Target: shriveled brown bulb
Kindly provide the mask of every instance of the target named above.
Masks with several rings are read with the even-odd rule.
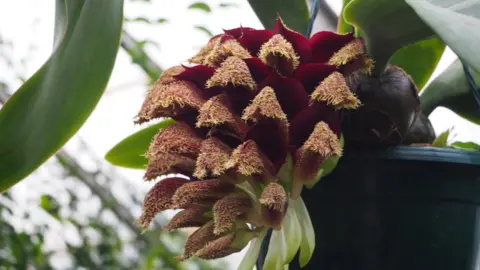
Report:
[[[343,129],[346,145],[361,146],[377,146],[401,144],[405,142],[407,135],[415,120],[419,112],[419,107],[420,103],[416,87],[411,77],[400,68],[391,64],[381,76],[371,76],[359,72],[351,74],[347,79],[350,88],[362,102],[363,106],[354,111],[349,111],[344,114],[343,125]]]

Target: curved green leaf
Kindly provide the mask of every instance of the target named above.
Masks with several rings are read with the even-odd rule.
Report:
[[[435,70],[442,56],[446,46],[442,40],[437,37],[429,38],[404,47],[397,51],[390,60],[390,64],[397,65],[407,72],[411,76],[419,91],[424,87]]]
[[[347,22],[360,29],[365,36],[368,52],[372,56],[376,63],[374,73],[381,74],[385,69],[390,59],[395,52],[404,46],[429,38],[433,37],[435,33],[422,21],[411,7],[403,0],[353,0],[345,7],[343,16]],[[438,61],[434,59],[434,64]],[[406,70],[408,74],[410,70]]]
[[[345,21],[344,16],[343,17],[344,12],[343,12],[346,6],[351,0],[343,0],[343,3],[341,12],[339,16],[337,28],[337,32],[343,34],[354,32],[355,32],[355,30],[353,26]]]
[[[28,175],[65,144],[70,137],[81,127],[95,107],[103,93],[111,73],[119,46],[123,14],[123,0],[57,0],[57,6],[55,32],[55,50],[51,57],[6,103],[0,112],[0,191],[7,189]]]
[[[472,151],[480,151],[480,145],[473,142],[462,142],[458,141],[460,142],[455,142],[451,144],[452,147],[458,149]]]
[[[466,119],[478,124],[480,124],[480,115],[478,112],[478,105],[476,102],[470,87],[466,78],[462,64],[460,60],[456,60],[426,87],[420,94],[421,108],[425,115],[429,115],[436,108],[440,106],[446,107]],[[476,72],[475,70],[471,70],[472,75],[477,85],[480,85],[480,72]]]
[[[248,0],[255,13],[266,29],[273,29],[276,23],[277,15],[280,15],[287,26],[291,29],[301,33],[305,33],[308,26],[309,16],[310,18],[308,7],[305,0],[291,0],[287,1],[283,0],[272,0],[266,1],[252,0]]]
[[[190,9],[197,9],[207,12],[207,13],[211,12],[211,9],[209,5],[205,3],[201,2],[197,2],[192,4],[187,8]]]
[[[420,18],[432,28],[458,56],[470,66],[480,72],[480,56],[478,48],[480,41],[480,1],[464,0],[405,0],[416,12]]]
[[[129,136],[116,145],[106,154],[105,159],[114,165],[128,168],[143,169],[148,165],[148,161],[144,155],[147,151],[150,144],[154,136],[162,129],[176,122],[170,118],[159,123],[152,125]]]

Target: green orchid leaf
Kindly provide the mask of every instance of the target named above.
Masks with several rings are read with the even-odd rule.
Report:
[[[300,246],[302,238],[302,229],[297,217],[295,208],[293,203],[289,203],[288,209],[286,214],[282,223],[282,230],[284,234],[287,243],[286,250],[286,256],[284,264],[289,264],[294,258]]]
[[[448,139],[450,135],[451,131],[451,129],[449,129],[443,132],[433,141],[432,146],[433,147],[445,148],[448,147]]]
[[[446,46],[440,38],[436,37],[432,37],[432,38],[420,41],[402,48],[397,51],[390,60],[390,64],[397,65],[407,72],[411,76],[419,91],[424,87],[435,70],[444,52]]]
[[[480,115],[478,112],[478,105],[476,102],[469,84],[468,84],[462,64],[460,60],[456,60],[436,78],[420,93],[421,109],[427,117],[436,108],[441,106],[448,108],[462,117],[473,122],[473,123],[480,124]],[[471,70],[471,73],[477,85],[480,85],[480,72],[476,72],[475,70]]]
[[[114,165],[128,168],[139,169],[144,169],[148,164],[148,159],[144,155],[147,151],[155,135],[162,129],[176,122],[170,118],[158,123],[141,130],[127,137],[116,145],[106,154],[105,159]]]
[[[244,256],[242,260],[237,268],[237,270],[251,270],[253,269],[255,265],[264,239],[267,231],[263,230],[259,235],[250,242],[250,245]]]
[[[298,199],[294,200],[294,205],[298,219],[302,229],[302,238],[300,246],[299,263],[302,268],[307,265],[311,258],[313,254],[315,246],[315,234],[311,220],[307,209],[302,199],[298,198]]]
[[[410,5],[416,12],[421,19],[433,29],[436,33],[460,58],[477,71],[480,72],[480,55],[478,52],[478,45],[480,42],[480,2],[469,0],[406,0],[406,3]]]
[[[458,149],[473,151],[480,151],[480,145],[476,143],[472,142],[455,142],[451,144],[451,147]]]
[[[112,71],[119,46],[123,19],[123,0],[56,0],[56,11],[54,52],[48,60],[32,77],[27,80],[5,104],[0,112],[0,191],[4,191],[31,173],[50,157],[74,135],[87,119],[95,107],[103,93]]]
[[[192,4],[187,8],[190,9],[196,9],[201,10],[205,12],[210,13],[211,11],[211,9],[209,5],[203,2],[197,2]]]
[[[272,0],[266,1],[248,0],[255,13],[266,29],[273,29],[279,14],[287,26],[291,29],[304,34],[307,30],[309,18],[310,16],[306,0],[291,0],[287,1],[283,0]]]
[[[343,0],[343,3],[341,12],[339,16],[337,28],[337,32],[342,34],[351,33],[355,32],[355,28],[350,24],[345,21],[343,14],[344,14],[344,10],[346,6],[351,0]]]
[[[403,0],[353,0],[345,7],[343,16],[347,23],[354,25],[359,33],[365,38],[368,52],[375,61],[375,65],[374,74],[381,74],[385,69],[389,63],[402,67],[406,72],[412,76],[419,89],[427,82],[436,66],[443,52],[445,45],[438,39],[434,38],[435,34],[429,26],[422,21],[411,7]],[[422,57],[419,62],[418,56]],[[399,52],[394,56],[397,51]]]
[[[269,244],[267,253],[264,264],[263,269],[267,270],[274,269],[279,269],[283,268],[286,257],[286,252],[288,243],[287,242],[283,231],[273,230],[271,236]]]

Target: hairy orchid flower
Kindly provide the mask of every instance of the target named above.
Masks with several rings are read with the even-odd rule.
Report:
[[[143,123],[156,118],[169,117],[178,122],[158,132],[146,154],[150,161],[145,176],[148,181],[173,173],[181,174],[190,178],[168,177],[159,181],[147,194],[139,224],[146,230],[158,212],[169,209],[181,209],[164,229],[170,230],[188,227],[199,227],[187,240],[181,261],[193,256],[206,259],[220,258],[241,250],[252,240],[250,248],[239,269],[251,269],[257,257],[261,242],[268,228],[273,228],[271,251],[267,256],[264,269],[279,267],[290,262],[300,247],[301,264],[307,263],[313,251],[314,232],[306,209],[300,197],[301,186],[314,184],[323,165],[329,158],[338,158],[342,152],[340,121],[340,111],[358,108],[360,102],[347,86],[345,75],[359,70],[369,72],[373,64],[365,51],[363,41],[350,34],[341,35],[330,32],[319,32],[309,39],[285,26],[280,17],[273,31],[242,27],[225,31],[211,39],[205,47],[189,60],[191,65],[174,67],[166,70],[150,90],[138,116],[137,123]]]

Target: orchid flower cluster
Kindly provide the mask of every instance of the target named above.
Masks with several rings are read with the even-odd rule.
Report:
[[[314,233],[308,212],[300,196],[303,185],[312,186],[320,177],[324,163],[332,159],[338,159],[342,153],[340,112],[361,107],[361,102],[349,88],[345,77],[354,72],[370,72],[374,63],[366,54],[363,40],[355,38],[353,34],[342,35],[331,32],[320,32],[308,38],[286,27],[279,17],[274,30],[257,30],[245,27],[228,30],[214,37],[189,61],[190,65],[179,65],[165,71],[149,92],[136,121],[142,123],[158,118],[173,118],[175,123],[163,129],[155,136],[146,155],[149,160],[145,180],[161,179],[146,195],[139,223],[142,228],[147,229],[157,213],[169,209],[181,209],[164,228],[170,230],[191,227],[199,227],[186,240],[184,253],[179,260],[195,257],[206,259],[220,258],[242,250],[251,241],[250,247],[238,269],[252,269],[259,253],[261,243],[268,229],[273,229],[264,269],[281,269],[292,260],[300,248],[300,265],[308,264],[314,248]],[[187,177],[171,177],[172,173]]]

